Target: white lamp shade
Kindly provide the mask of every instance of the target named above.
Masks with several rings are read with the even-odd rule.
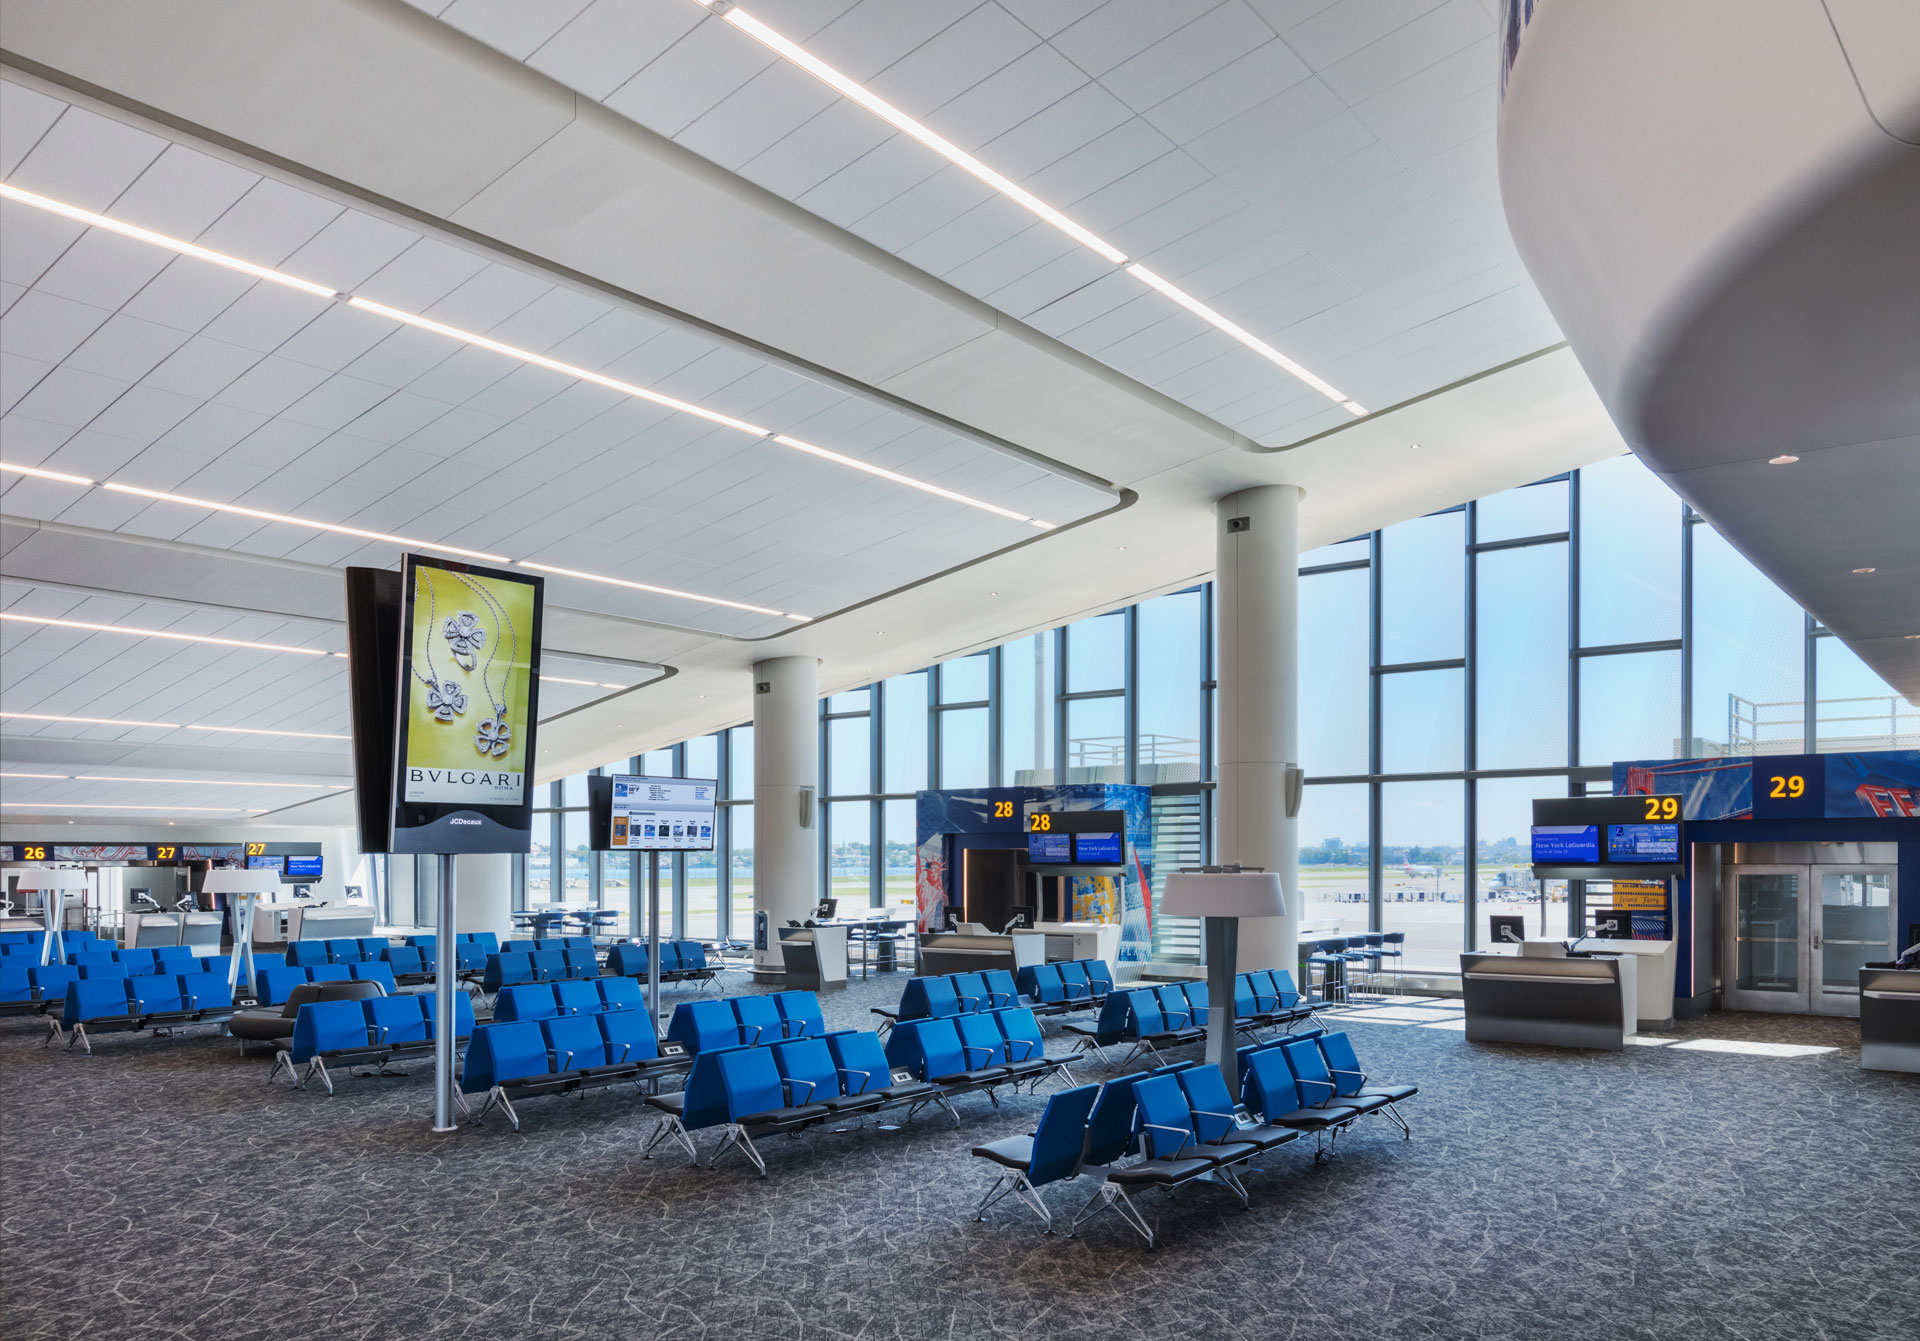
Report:
[[[282,884],[279,873],[269,869],[216,869],[208,871],[202,888],[207,893],[229,894],[250,893],[262,894],[277,892]]]
[[[24,869],[18,876],[17,887],[22,890],[50,891],[57,890],[80,890],[90,888],[87,874],[84,870],[70,869],[42,869]]]
[[[1178,873],[1168,877],[1161,904],[1162,913],[1178,916],[1199,917],[1281,917],[1286,911],[1284,890],[1279,875],[1267,872],[1241,872],[1237,873]]]

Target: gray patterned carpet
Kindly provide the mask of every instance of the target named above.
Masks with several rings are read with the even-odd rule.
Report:
[[[1044,1099],[961,1099],[962,1127],[926,1114],[906,1128],[765,1141],[772,1177],[763,1183],[737,1158],[707,1172],[675,1154],[642,1161],[643,1108],[625,1094],[527,1101],[519,1134],[497,1119],[447,1138],[428,1134],[428,1078],[345,1080],[337,1097],[264,1085],[266,1058],[239,1059],[230,1040],[103,1037],[91,1059],[40,1051],[37,1023],[0,1019],[0,1329],[12,1341],[269,1338],[952,1338],[1656,1338],[1859,1341],[1920,1336],[1920,1079],[1858,1071],[1851,1022],[1725,1015],[1681,1028],[1678,1040],[1755,1039],[1836,1046],[1834,1053],[1784,1058],[1641,1046],[1616,1055],[1479,1047],[1415,1019],[1352,1025],[1361,1055],[1378,1078],[1420,1082],[1411,1143],[1377,1121],[1326,1168],[1286,1150],[1250,1179],[1250,1213],[1211,1187],[1148,1200],[1164,1240],[1150,1253],[1110,1214],[1076,1240],[1046,1236],[1010,1201],[976,1226],[970,1212],[992,1176],[968,1145],[1029,1129]],[[866,1006],[897,1000],[896,978],[827,998],[831,1023],[864,1026]],[[1057,1185],[1046,1192],[1056,1211],[1071,1212],[1088,1193]]]

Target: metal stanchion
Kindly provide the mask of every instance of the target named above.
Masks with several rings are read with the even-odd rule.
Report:
[[[456,996],[458,990],[455,939],[455,857],[450,854],[439,854],[438,916],[436,929],[436,1023],[434,1055],[435,1094],[433,1132],[441,1133],[457,1130],[454,1114],[456,1074],[454,1056],[457,1027]]]
[[[660,855],[658,851],[648,851],[648,1007],[657,1030],[658,1025],[660,980],[659,973],[659,865]]]

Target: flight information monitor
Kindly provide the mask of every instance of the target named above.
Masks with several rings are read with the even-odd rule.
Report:
[[[1531,832],[1531,861],[1537,864],[1589,863],[1597,864],[1601,861],[1599,825],[1534,825]]]
[[[655,778],[636,775],[613,775],[608,781],[607,850],[673,851],[710,850],[714,847],[714,825],[718,782],[708,779]]]
[[[1679,861],[1680,828],[1678,824],[1617,824],[1608,826],[1608,860],[1615,863],[1630,862],[1672,864]]]
[[[309,856],[288,856],[285,860],[284,874],[289,878],[318,879],[322,876],[323,857],[319,855]]]
[[[1034,864],[1067,864],[1073,861],[1072,834],[1056,832],[1029,832],[1028,837],[1028,861]]]
[[[1076,864],[1119,865],[1123,859],[1123,847],[1121,835],[1116,831],[1102,832],[1082,832],[1073,834]]]

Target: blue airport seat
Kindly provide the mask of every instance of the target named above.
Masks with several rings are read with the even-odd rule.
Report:
[[[510,938],[501,945],[502,953],[521,954],[531,954],[548,947],[548,942],[543,940],[522,938]]]
[[[418,947],[405,945],[401,946],[388,946],[383,952],[385,959],[396,978],[422,978],[431,975],[431,966],[423,957]]]
[[[384,962],[355,962],[347,966],[353,980],[378,983],[386,994],[391,995],[397,991],[397,986],[391,967]]]
[[[230,1012],[234,1006],[232,991],[225,973],[195,971],[178,974],[178,978],[184,1009],[196,1012]]]
[[[589,1016],[576,1016],[547,1019],[542,1024],[554,1072],[588,1071],[609,1066],[607,1042],[597,1020]]]
[[[32,987],[28,975],[29,964],[23,960],[17,964],[8,960],[0,961],[0,1004],[24,1004],[32,1001]]]
[[[606,971],[610,974],[628,977],[643,978],[648,975],[648,954],[646,945],[629,942],[623,942],[612,947],[608,957]]]
[[[501,988],[494,1002],[494,1019],[502,1022],[546,1019],[559,1014],[553,987],[548,984],[518,984]]]
[[[1053,966],[1059,974],[1066,1000],[1070,1003],[1090,1002],[1093,992],[1084,967],[1076,961],[1063,961]]]
[[[813,991],[791,990],[772,994],[772,999],[781,1018],[785,1036],[791,1038],[823,1036],[826,1032],[824,1019],[817,996]]]
[[[1204,1065],[1184,1068],[1175,1073],[1188,1102],[1194,1134],[1199,1141],[1210,1144],[1251,1143],[1262,1153],[1299,1139],[1299,1130],[1266,1125],[1242,1126],[1238,1120],[1245,1110],[1233,1103],[1219,1066]]]
[[[637,981],[627,977],[603,976],[594,983],[604,1010],[641,1010],[644,1006],[642,990]]]
[[[352,965],[334,964],[316,965],[305,970],[307,982],[349,981],[352,979]]]
[[[1080,1172],[1088,1120],[1102,1087],[1087,1084],[1051,1096],[1031,1136],[1015,1136],[973,1147],[970,1154],[990,1161],[1003,1169],[975,1212],[975,1221],[982,1220],[987,1209],[1012,1194],[1037,1213],[1050,1233],[1053,1218],[1038,1190],[1041,1186],[1076,1177]]]
[[[737,1017],[727,1000],[709,1000],[681,1001],[675,1008],[666,1036],[694,1055],[717,1048],[739,1046],[743,1040]]]
[[[352,938],[340,938],[326,940],[326,946],[333,963],[355,964],[361,962],[363,958],[360,942]]]
[[[483,990],[490,994],[496,993],[504,987],[537,980],[534,971],[531,956],[524,953],[504,951],[486,956],[484,963]]]
[[[454,1025],[456,1040],[469,1037],[474,1031],[476,1026],[471,999],[464,990],[454,995],[455,1013]],[[430,1027],[437,1025],[437,998],[432,994],[419,994],[414,998],[419,1001],[422,1012]]]
[[[876,1092],[883,1093],[888,1103],[903,1102],[909,1103],[938,1102],[938,1087],[907,1074],[906,1069],[893,1067],[877,1035],[871,1032],[842,1031],[826,1035],[825,1040],[840,1075],[843,1094],[854,1095]]]
[[[794,1132],[828,1119],[833,1111],[823,1103],[792,1102],[769,1048],[735,1048],[716,1053],[721,1088],[726,1106],[727,1132],[708,1161],[711,1168],[727,1150],[739,1148],[765,1178],[766,1163],[753,1143],[752,1136]]]
[[[286,950],[287,963],[292,966],[310,967],[335,962],[331,942],[317,939],[291,941]]]
[[[369,1029],[363,1003],[356,1000],[323,1000],[305,1003],[298,1010],[288,1056],[295,1065],[308,1066],[321,1054],[368,1050],[371,1046]]]
[[[422,997],[410,993],[374,998],[362,1002],[366,1021],[373,1043],[390,1048],[431,1043],[433,1039],[431,1020],[422,1005]]]
[[[596,1021],[608,1046],[610,1057],[617,1062],[630,1061],[645,1064],[661,1060],[659,1041],[652,1024],[643,1010],[602,1011]]]
[[[1132,1000],[1133,993],[1117,991],[1107,996],[1098,1015],[1093,1023],[1070,1021],[1063,1024],[1063,1031],[1077,1036],[1076,1050],[1091,1052],[1100,1058],[1103,1064],[1110,1064],[1105,1048],[1138,1038]]]
[[[437,955],[437,936],[430,934],[409,935],[406,939],[406,945],[419,951],[425,961],[432,965]]]
[[[564,952],[557,950],[542,950],[532,953],[529,957],[534,981],[554,981],[570,976]]]
[[[64,1000],[67,985],[79,979],[80,971],[69,965],[30,965],[27,970],[27,978],[31,991],[40,1003],[44,1004]]]
[[[558,1014],[565,1016],[597,1012],[602,1009],[602,999],[595,981],[574,979],[560,981],[552,986]]]
[[[900,1005],[899,1020],[903,1022],[920,1019],[953,1017],[960,1013],[960,1002],[950,979],[945,977],[916,977],[908,980],[904,987]]]
[[[577,979],[590,979],[600,976],[600,966],[596,955],[590,948],[584,951],[572,948],[562,951],[568,976]]]
[[[128,977],[150,976],[157,971],[153,950],[149,948],[128,948],[113,952],[114,959],[126,966]]]
[[[784,1037],[784,1026],[777,1005],[769,996],[761,995],[732,997],[730,1002],[739,1026],[739,1042],[749,1045],[763,1045],[772,1043]]]
[[[990,1014],[973,1012],[957,1016],[954,1022],[958,1035],[965,1064],[963,1069],[973,1071],[994,1067],[1007,1068],[1006,1040],[999,1027]]]
[[[1111,992],[1114,986],[1114,978],[1111,970],[1103,960],[1089,959],[1078,962],[1085,973],[1093,994],[1097,998],[1103,998]]]
[[[307,982],[309,970],[292,966],[270,966],[256,968],[255,979],[256,996],[260,1004],[267,1006],[282,1005],[285,1001],[293,986]]]
[[[125,979],[131,975],[127,964],[111,954],[89,954],[78,955],[72,963],[83,979]]]
[[[840,1074],[825,1038],[803,1038],[774,1043],[771,1049],[778,1072],[785,1085],[788,1103],[822,1104],[836,1114],[869,1111],[882,1107],[887,1101],[886,1095],[878,1091],[844,1093]]]
[[[1018,987],[1012,973],[1003,969],[986,971],[981,975],[987,994],[987,1009],[1001,1009],[1015,1006],[1020,1004]]]
[[[360,956],[363,961],[377,961],[385,959],[387,950],[392,945],[388,937],[364,937],[357,940],[360,952]]]
[[[152,953],[155,972],[176,974],[199,972],[199,966],[191,946],[179,945],[153,948]]]
[[[948,976],[961,1012],[969,1012],[989,1009],[991,1004],[991,996],[982,973],[954,973]]]

